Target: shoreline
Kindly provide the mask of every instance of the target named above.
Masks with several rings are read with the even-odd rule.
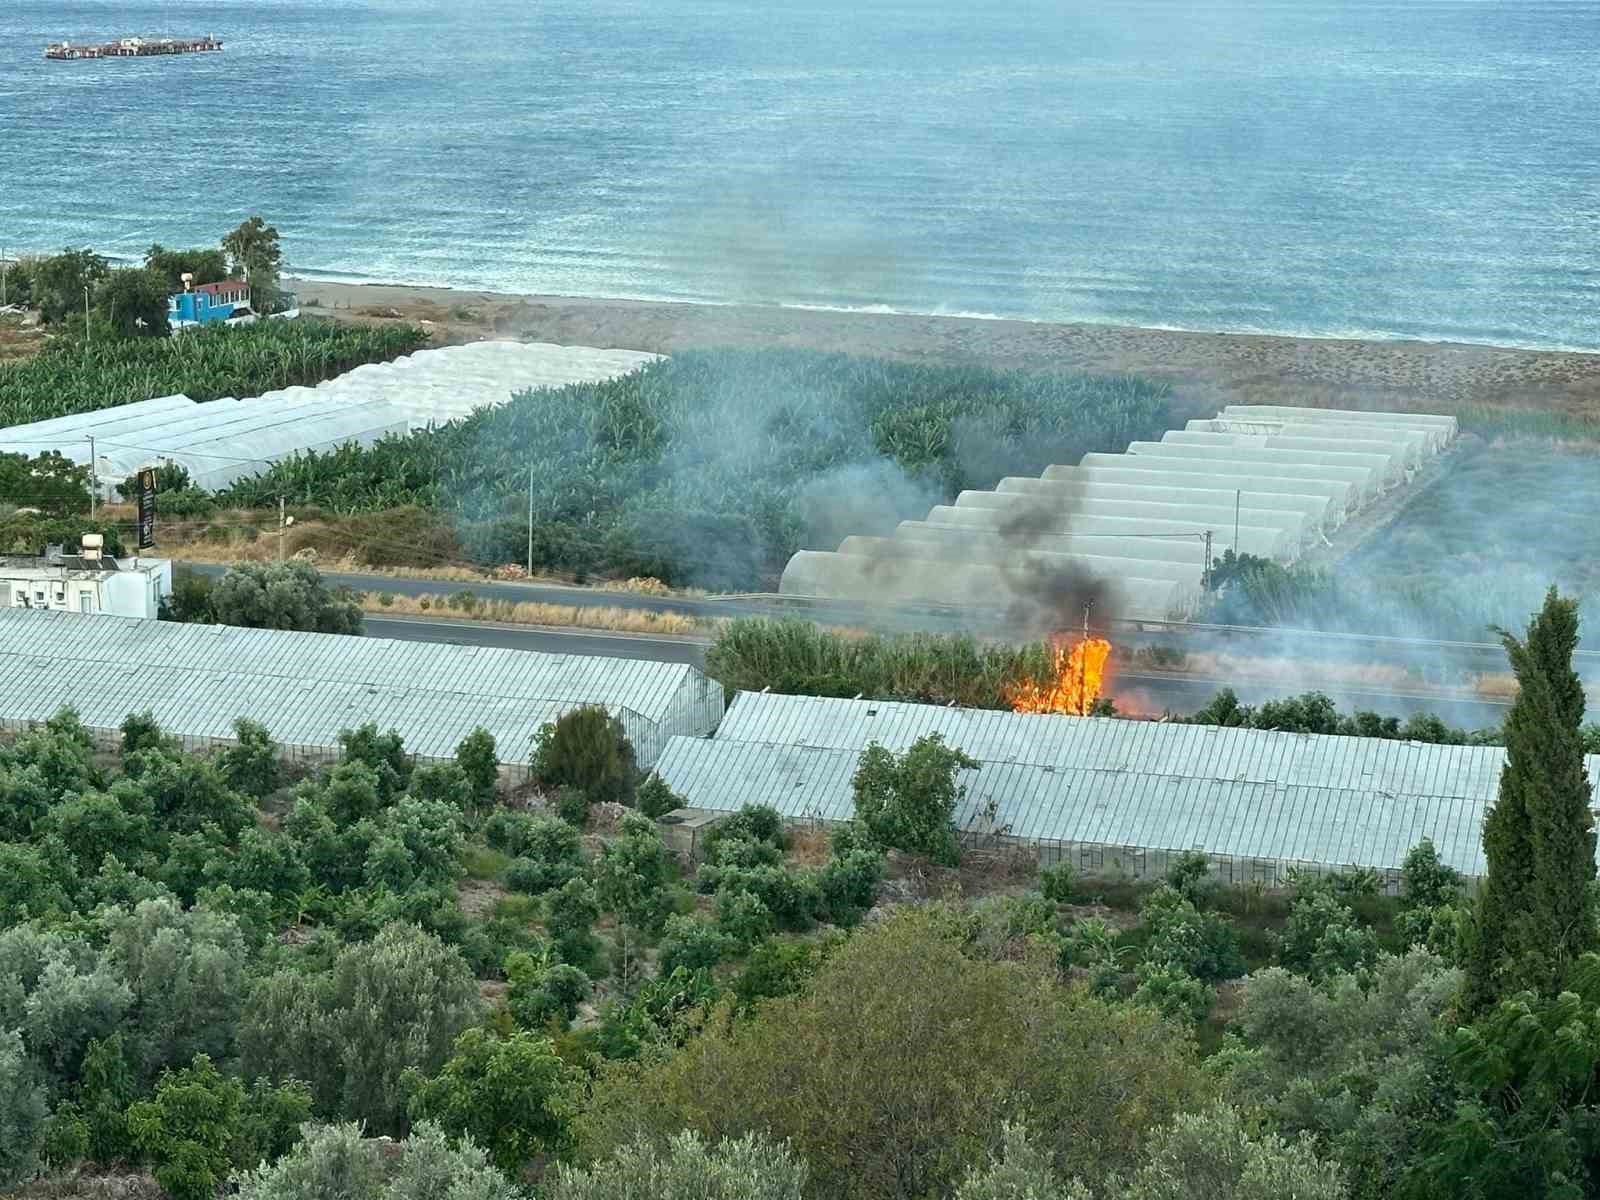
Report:
[[[1476,407],[1549,410],[1573,417],[1600,418],[1600,352],[1525,349],[1465,343],[1170,330],[1001,318],[742,304],[550,296],[435,286],[337,282],[285,276],[307,310],[344,319],[426,321],[442,344],[490,338],[672,353],[693,348],[805,348],[936,364],[1141,375],[1171,383],[1179,403],[1198,412],[1227,402],[1454,410]]]

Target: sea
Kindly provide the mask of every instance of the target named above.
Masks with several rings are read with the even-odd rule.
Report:
[[[12,253],[84,245],[133,261],[151,244],[206,244],[257,212],[278,228],[292,270],[313,277],[568,295],[951,314],[1160,327],[1600,349],[1600,1],[1580,0],[207,0],[0,0],[0,248]],[[207,34],[224,39],[223,53],[130,60],[46,62],[45,42]]]

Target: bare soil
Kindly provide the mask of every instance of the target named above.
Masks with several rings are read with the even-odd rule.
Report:
[[[294,285],[308,311],[367,323],[393,320],[428,321],[439,345],[491,337],[666,353],[702,347],[802,347],[932,363],[976,363],[1005,368],[1139,374],[1172,382],[1182,408],[1202,413],[1228,403],[1265,403],[1451,411],[1476,406],[1554,411],[1574,416],[1600,417],[1600,354],[1528,350],[1453,343],[1315,338],[1141,329],[1111,326],[892,314],[847,313],[745,305],[705,305],[499,294],[424,287],[334,284],[300,281]]]

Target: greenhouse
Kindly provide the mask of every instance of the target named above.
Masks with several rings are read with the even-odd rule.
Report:
[[[1161,443],[1135,441],[1125,454],[1090,453],[1083,456],[1078,467],[1050,466],[1041,475],[1046,479],[1068,479],[1074,471],[1110,469],[1190,475],[1205,474],[1264,481],[1277,480],[1294,483],[1345,484],[1351,512],[1361,508],[1382,492],[1381,482],[1371,469],[1328,464],[1283,463],[1265,459],[1250,460],[1198,447],[1163,447]]]
[[[1406,482],[1456,435],[1454,418],[1328,410],[1314,417],[1299,408],[1224,413],[1165,434],[1161,442],[1132,442],[1126,454],[1087,453],[1076,466],[1051,465],[1038,478],[1006,476],[993,489],[961,491],[954,503],[934,506],[923,521],[901,521],[891,538],[849,538],[836,552],[806,551],[794,558],[782,575],[782,593],[892,604],[936,589],[945,603],[992,605],[999,579],[1025,579],[1054,563],[1085,571],[1106,585],[1139,578],[1178,584],[1175,595],[1144,585],[1122,587],[1112,618],[1160,621],[1173,611],[1196,612],[1208,564],[1231,550],[1288,564],[1390,488]],[[1130,564],[1160,562],[1169,569],[1130,570]]]
[[[1170,561],[1111,557],[1089,553],[1064,553],[1045,551],[1032,547],[1021,556],[1006,546],[989,542],[967,543],[932,539],[886,538],[851,536],[841,542],[838,554],[872,558],[904,558],[998,566],[1022,566],[1037,573],[1056,573],[1076,571],[1105,578],[1143,578],[1169,581],[1199,588],[1204,565],[1198,558],[1193,561]]]
[[[1283,406],[1228,405],[1219,415],[1219,419],[1257,423],[1270,432],[1272,423],[1352,424],[1367,427],[1395,427],[1426,431],[1432,439],[1432,447],[1435,452],[1443,449],[1458,435],[1458,420],[1452,416],[1409,413],[1381,413]]]
[[[1379,443],[1337,438],[1292,438],[1270,435],[1233,434],[1179,430],[1163,434],[1162,444],[1172,446],[1200,446],[1233,450],[1257,449],[1281,455],[1283,461],[1300,461],[1314,464],[1324,461],[1371,467],[1387,487],[1398,485],[1406,478],[1408,466],[1403,453]]]
[[[388,362],[364,365],[314,388],[291,388],[261,395],[256,402],[290,404],[315,399],[348,405],[383,402],[398,410],[413,430],[463,417],[478,409],[505,404],[515,392],[605,381],[634,371],[662,357],[653,353],[496,340],[426,350]]]
[[[1292,562],[1299,542],[1280,528],[1243,525],[1235,529],[1230,512],[1222,528],[1199,521],[1174,521],[1131,516],[1115,517],[1089,514],[1083,515],[1047,510],[1031,512],[1020,518],[1015,512],[999,509],[940,505],[930,510],[929,523],[971,529],[987,529],[1020,552],[1031,546],[1035,532],[1046,535],[1120,535],[1132,537],[1189,538],[1203,546],[1205,533],[1212,532],[1213,553],[1217,556],[1236,546],[1240,552]]]
[[[1170,539],[1142,536],[1122,537],[1111,535],[1060,534],[1040,536],[1029,540],[1029,550],[1037,552],[1087,555],[1122,559],[1182,563],[1203,567],[1205,562],[1205,548],[1202,539],[1187,537]],[[1010,548],[995,538],[992,529],[975,529],[936,525],[925,521],[903,521],[898,524],[893,534],[894,540],[933,541],[969,546],[998,547],[1008,552]]]
[[[1086,497],[1061,496],[1049,491],[1029,493],[966,490],[957,495],[956,507],[999,510],[1030,522],[1045,513],[1070,517],[1102,517],[1165,521],[1185,524],[1196,531],[1230,529],[1235,523],[1280,531],[1294,546],[1304,545],[1308,537],[1308,524],[1303,513],[1280,507],[1261,509],[1234,505],[1234,497],[1227,497],[1227,504],[1207,505]]]
[[[1043,610],[1056,601],[1063,590],[1089,575],[1063,556],[1018,554],[1001,566],[942,560],[868,557],[845,553],[801,551],[792,556],[782,576],[782,593],[851,601],[867,594],[880,603],[923,605],[959,605],[1020,620],[1053,615]],[[1201,598],[1198,585],[1162,579],[1093,576],[1104,591],[1105,603],[1119,613],[1140,613],[1153,620],[1180,620],[1193,615]]]
[[[88,464],[92,435],[101,478],[120,481],[148,464],[171,463],[184,467],[197,485],[213,491],[303,452],[328,450],[347,444],[369,446],[388,434],[399,434],[463,416],[478,408],[506,402],[516,391],[608,379],[635,369],[659,356],[637,352],[501,342],[485,342],[420,352],[391,362],[361,366],[314,388],[294,387],[245,400],[230,398],[198,403],[179,395],[0,429],[0,451],[33,455],[55,450],[76,463]]]
[[[643,766],[650,766],[671,734],[703,735],[715,728],[723,712],[723,689],[690,665],[371,638],[161,622],[29,609],[0,608],[0,678],[12,681],[0,703],[0,726],[16,729],[46,719],[65,704],[74,707],[88,727],[110,735],[128,714],[150,710],[167,731],[193,746],[226,743],[239,716],[258,720],[289,752],[314,758],[336,751],[338,732],[369,722],[400,731],[410,752],[422,759],[448,758],[462,738],[479,726],[493,734],[503,763],[525,764],[531,738],[540,726],[579,704],[603,704],[623,722]]]
[[[1018,495],[1054,500],[1066,506],[1076,506],[1085,501],[1100,500],[1179,505],[1191,508],[1232,509],[1235,505],[1248,510],[1287,510],[1298,514],[1313,530],[1332,529],[1343,521],[1344,511],[1331,507],[1327,496],[1258,491],[1246,489],[1188,488],[1172,485],[1071,481],[1026,477],[1008,477],[999,481],[994,490],[999,495]]]
[[[1033,484],[1114,485],[1185,491],[1221,490],[1225,493],[1243,491],[1248,494],[1303,497],[1324,501],[1323,524],[1329,528],[1337,527],[1348,517],[1356,501],[1356,492],[1349,482],[1323,479],[1284,478],[1248,473],[1235,475],[1223,472],[1209,474],[1183,471],[1179,463],[1174,470],[1144,469],[1149,460],[1123,456],[1100,456],[1115,459],[1120,465],[1113,467],[1088,465],[1076,467],[1051,466],[1040,480],[1003,480],[999,488],[1015,485],[1030,491]]]
[[[713,739],[673,738],[657,766],[662,778],[694,807],[723,812],[765,802],[793,820],[843,821],[853,816],[851,780],[862,752],[873,742],[900,753],[931,732],[980,761],[978,769],[961,772],[964,794],[954,819],[968,841],[1036,846],[1043,862],[1067,861],[1087,872],[1159,878],[1175,854],[1200,850],[1227,881],[1280,883],[1290,868],[1320,872],[1358,867],[1374,869],[1394,888],[1406,853],[1427,836],[1444,861],[1471,877],[1484,873],[1480,825],[1496,793],[1504,753],[1501,749],[1100,718],[1022,714],[889,702],[739,693]],[[1600,756],[1586,760],[1591,779],[1600,767]]]

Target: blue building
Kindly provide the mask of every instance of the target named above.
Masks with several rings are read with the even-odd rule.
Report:
[[[255,315],[250,306],[252,297],[245,281],[227,280],[222,282],[199,285],[169,296],[169,323],[175,330],[231,320],[253,320]]]

